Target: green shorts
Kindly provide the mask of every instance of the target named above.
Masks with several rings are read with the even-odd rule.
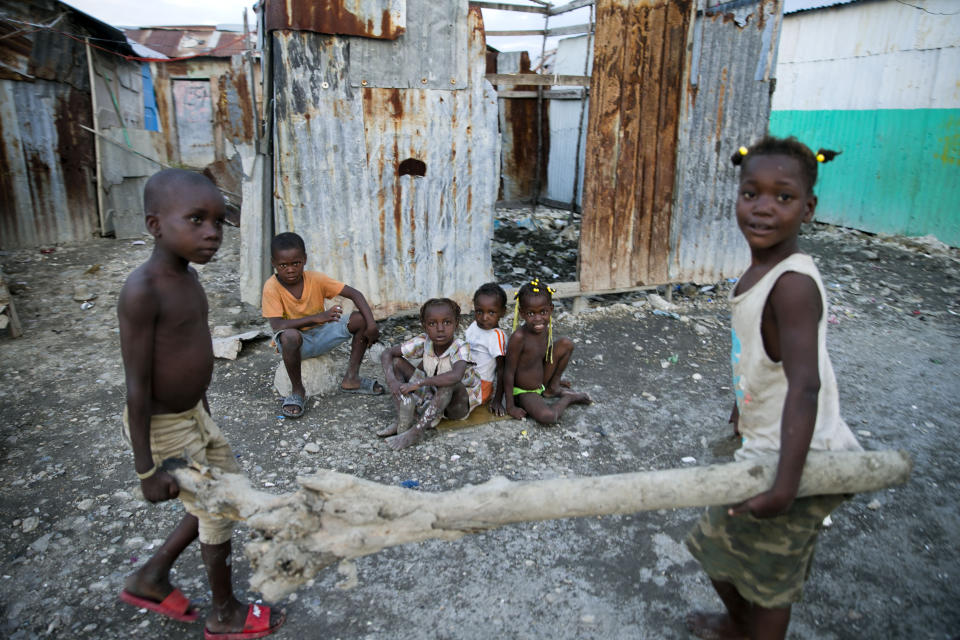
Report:
[[[513,387],[513,395],[515,396],[527,393],[534,393],[538,395],[542,395],[545,390],[545,386],[541,384],[540,388],[528,390],[517,387]]]
[[[710,506],[685,540],[687,547],[713,581],[732,583],[745,600],[766,608],[783,608],[801,600],[803,586],[809,574],[818,535],[825,517],[848,498],[842,495],[825,495],[797,499],[787,513],[773,518],[759,519],[748,514],[728,516],[726,506]]]

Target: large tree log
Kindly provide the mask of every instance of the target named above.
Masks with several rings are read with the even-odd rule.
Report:
[[[275,495],[253,489],[245,476],[170,460],[165,465],[177,479],[183,492],[192,493],[200,509],[247,523],[254,537],[245,550],[254,570],[250,586],[272,602],[286,596],[332,563],[371,554],[391,546],[431,539],[454,540],[464,535],[516,522],[612,514],[628,514],[646,510],[733,504],[771,488],[776,472],[776,456],[746,462],[595,477],[514,482],[498,476],[483,484],[446,492],[425,492],[384,485],[328,470],[297,479],[302,488],[293,493]],[[809,453],[799,491],[800,496],[867,492],[906,482],[912,468],[910,457],[903,451]]]

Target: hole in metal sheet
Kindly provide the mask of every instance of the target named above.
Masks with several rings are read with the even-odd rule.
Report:
[[[426,170],[426,165],[423,161],[413,158],[407,158],[400,163],[398,167],[398,174],[401,176],[406,175],[421,176],[425,176]]]

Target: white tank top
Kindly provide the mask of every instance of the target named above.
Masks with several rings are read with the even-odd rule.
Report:
[[[827,303],[824,287],[817,268],[810,256],[797,252],[778,263],[747,291],[737,295],[731,294],[732,320],[732,339],[731,360],[733,368],[733,382],[739,413],[739,429],[743,437],[743,446],[734,454],[737,461],[780,452],[781,438],[781,416],[787,390],[787,381],[781,363],[772,361],[765,351],[761,331],[762,313],[772,288],[784,272],[795,272],[807,275],[815,281],[820,294],[823,312],[818,324],[818,358],[820,385],[816,423],[809,450],[863,450],[840,415],[837,385],[831,362],[826,349]]]

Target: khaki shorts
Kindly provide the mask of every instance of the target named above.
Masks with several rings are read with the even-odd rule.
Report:
[[[182,458],[187,457],[199,463],[233,473],[243,472],[219,428],[204,408],[202,401],[192,409],[177,414],[161,414],[151,416],[150,435],[151,450],[154,463],[160,465],[166,458],[177,457]],[[181,494],[181,499],[187,512],[197,516],[199,523],[199,540],[205,544],[220,544],[231,540],[233,523],[230,519],[214,517],[196,506],[186,494]],[[123,417],[123,436],[129,446],[131,442],[129,430],[128,411],[125,406]]]
[[[818,535],[824,519],[848,497],[840,495],[828,495],[797,498],[787,513],[773,518],[760,519],[747,514],[728,516],[726,506],[710,506],[685,540],[687,547],[712,580],[732,583],[742,597],[748,601],[766,608],[783,608],[801,600],[803,586],[809,574]]]

